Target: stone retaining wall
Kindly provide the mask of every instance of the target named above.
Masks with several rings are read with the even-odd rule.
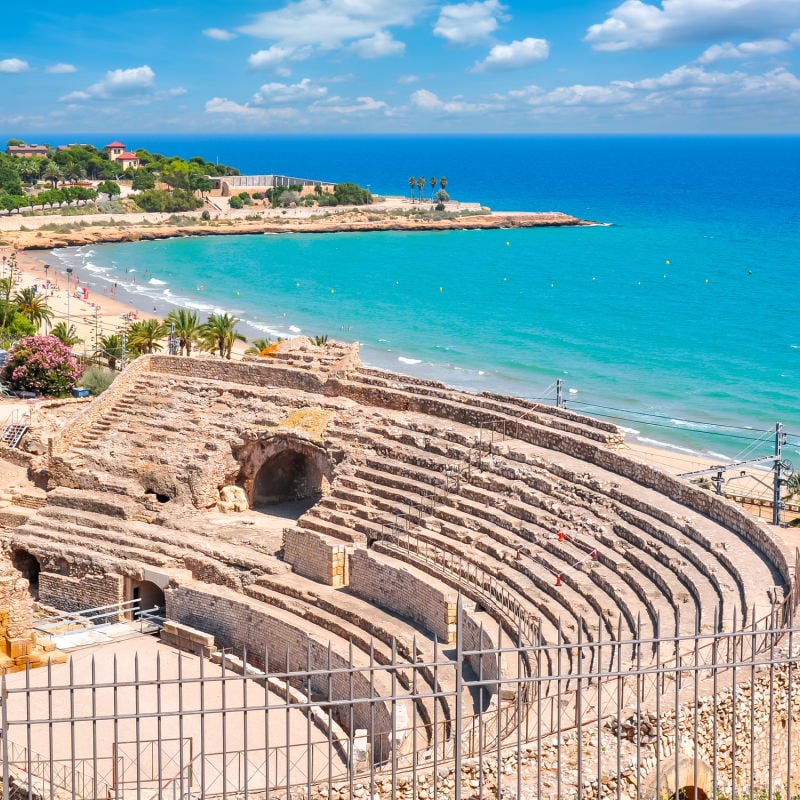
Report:
[[[39,596],[42,603],[66,612],[75,612],[95,607],[116,604],[124,601],[124,581],[122,576],[115,574],[87,574],[80,577],[68,576],[51,572],[42,571],[39,575]]]
[[[339,725],[348,730],[352,721],[353,729],[364,729],[370,732],[374,757],[380,762],[388,756],[391,728],[391,713],[387,703],[373,693],[369,670],[354,670],[350,673],[327,673],[328,668],[344,669],[349,666],[344,657],[335,651],[329,651],[327,643],[316,641],[305,631],[286,622],[268,606],[219,587],[205,589],[198,585],[169,588],[165,593],[168,618],[213,635],[219,647],[229,647],[242,653],[246,648],[248,662],[271,672],[317,670],[311,677],[311,689],[315,695],[333,700],[363,699],[372,701],[330,706],[331,715]]]
[[[344,544],[339,540],[308,529],[293,527],[284,530],[283,543],[283,557],[292,567],[295,572],[318,582],[335,587],[347,586],[349,582],[349,555],[353,553],[354,548]]]
[[[444,592],[431,582],[425,575],[410,567],[389,562],[388,556],[378,557],[364,549],[358,549],[350,556],[350,592],[363,599],[418,623],[445,643],[455,642],[456,632],[457,599],[455,592]]]

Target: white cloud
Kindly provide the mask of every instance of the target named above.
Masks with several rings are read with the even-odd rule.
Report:
[[[402,85],[407,85],[415,83],[419,81],[419,76],[412,74],[406,74],[408,75],[403,75],[398,78],[397,82]]]
[[[249,56],[248,61],[251,68],[258,69],[270,69],[284,76],[291,74],[291,70],[286,63],[296,63],[305,60],[311,56],[313,50],[309,47],[300,47],[273,45],[267,49],[259,51]]]
[[[154,71],[147,65],[135,68],[111,70],[106,73],[105,79],[89,86],[86,90],[72,92],[60,98],[61,102],[86,101],[96,99],[108,99],[121,96],[135,95],[145,93],[152,87],[155,77]]]
[[[493,97],[497,105],[507,108],[513,105],[527,105],[535,115],[557,115],[566,112],[577,114],[607,109],[606,114],[637,116],[655,113],[677,115],[699,110],[707,119],[714,113],[730,108],[751,110],[766,105],[796,104],[800,99],[800,79],[781,67],[763,74],[750,74],[739,71],[731,72],[709,71],[698,65],[684,65],[661,75],[636,81],[612,81],[604,85],[589,85],[577,84],[545,90],[537,86],[530,86]]]
[[[283,9],[257,14],[251,23],[237,28],[241,33],[292,45],[316,45],[325,48],[334,48],[351,41],[372,37],[378,32],[394,26],[407,26],[412,24],[418,16],[429,5],[429,0],[341,0],[299,0],[287,3]]]
[[[383,101],[379,101],[369,96],[361,96],[357,98],[355,103],[346,103],[344,99],[340,97],[333,97],[326,101],[313,103],[308,110],[315,111],[345,115],[384,110],[388,109],[388,105]]]
[[[492,47],[487,57],[481,62],[476,62],[471,71],[475,72],[512,70],[521,68],[548,58],[549,54],[549,43],[543,39],[529,37],[522,40],[514,40],[509,44],[502,44]]]
[[[745,42],[737,45],[729,42],[709,47],[698,59],[698,63],[711,63],[722,60],[742,60],[757,57],[775,55],[791,49],[791,43],[780,39],[767,39],[751,42]]]
[[[30,69],[29,62],[16,58],[10,58],[8,59],[0,60],[0,73],[19,73],[24,72]]]
[[[505,21],[510,18],[503,14],[505,7],[497,0],[484,0],[483,2],[461,3],[446,5],[441,8],[439,17],[434,27],[434,34],[456,44],[473,44],[484,41],[498,28],[499,21]]]
[[[458,115],[482,113],[498,107],[492,104],[465,102],[462,97],[456,97],[449,101],[443,101],[434,93],[425,89],[419,89],[411,95],[411,102],[421,110],[449,115]]]
[[[800,29],[793,31],[789,36],[789,41],[793,44],[800,44]]]
[[[253,98],[254,102],[261,104],[266,102],[281,103],[289,103],[317,99],[324,97],[328,91],[326,87],[313,83],[309,78],[305,78],[298,83],[289,85],[282,83],[275,82],[262,85],[259,91]]]
[[[797,25],[800,20],[800,4],[792,0],[664,0],[660,6],[637,0],[626,0],[613,10],[604,22],[590,26],[584,40],[600,51],[618,51],[630,49],[645,49],[739,36],[773,36]]]
[[[233,32],[220,28],[213,27],[202,30],[202,34],[209,38],[220,41],[228,41],[237,38],[237,34]]]
[[[373,36],[353,42],[348,48],[363,59],[373,59],[402,54],[405,49],[405,43],[395,40],[390,32],[378,30]]]
[[[60,63],[50,66],[45,69],[45,72],[52,74],[68,74],[77,72],[77,69],[74,65],[65,63]]]
[[[205,103],[205,109],[206,113],[219,114],[225,114],[239,117],[255,119],[261,119],[266,118],[266,111],[262,108],[253,107],[247,104],[240,104],[226,98],[215,97]]]

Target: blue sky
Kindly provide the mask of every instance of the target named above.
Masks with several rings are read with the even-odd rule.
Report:
[[[619,4],[589,0],[486,0],[450,3],[427,0],[247,0],[223,4],[215,0],[103,3],[87,0],[77,5],[44,1],[7,7],[0,33],[0,130],[9,132],[263,132],[267,133],[442,132],[800,133],[800,0],[624,0]]]

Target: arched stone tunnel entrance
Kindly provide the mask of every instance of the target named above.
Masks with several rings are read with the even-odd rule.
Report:
[[[306,501],[311,504],[321,497],[331,480],[331,467],[327,453],[322,445],[303,439],[291,434],[279,434],[252,443],[240,452],[239,459],[242,466],[240,478],[251,508],[257,509],[298,501]]]
[[[36,557],[26,550],[20,548],[13,551],[12,556],[12,564],[29,583],[29,588],[31,595],[38,600],[39,586],[39,576],[41,569],[40,563]]]

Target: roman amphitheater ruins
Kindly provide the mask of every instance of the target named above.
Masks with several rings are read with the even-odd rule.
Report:
[[[307,754],[312,727],[326,754],[324,768],[299,778],[235,773],[217,791],[194,774],[191,790],[164,788],[168,770],[162,769],[148,797],[281,792],[342,800],[347,797],[625,797],[749,795],[761,785],[796,792],[800,765],[800,691],[793,634],[796,556],[767,525],[723,498],[623,454],[617,427],[561,408],[490,394],[475,395],[361,365],[357,346],[292,340],[271,357],[239,361],[154,355],[138,358],[99,399],[70,407],[77,412],[61,427],[32,424],[25,463],[38,488],[21,490],[0,516],[9,590],[17,599],[26,578],[40,603],[66,614],[133,603],[159,617],[162,644],[214,658],[225,676],[282,693],[287,741],[299,737]],[[53,796],[53,749],[39,790],[29,751],[46,752],[30,738],[32,725],[21,709],[38,669],[5,676],[7,702],[5,747],[28,748],[15,767],[12,751],[4,748],[5,780],[22,782],[25,795]],[[9,629],[5,636],[12,666],[60,660],[41,628],[29,635]],[[86,791],[58,783],[71,797],[123,796],[110,779],[101,790],[96,779]],[[137,717],[155,715],[160,725],[172,684],[162,680],[155,709],[136,706]],[[67,760],[83,759],[73,703],[69,716],[73,740]],[[250,718],[270,716],[265,688]],[[92,676],[110,692],[110,673]],[[183,697],[185,719],[198,711]]]

